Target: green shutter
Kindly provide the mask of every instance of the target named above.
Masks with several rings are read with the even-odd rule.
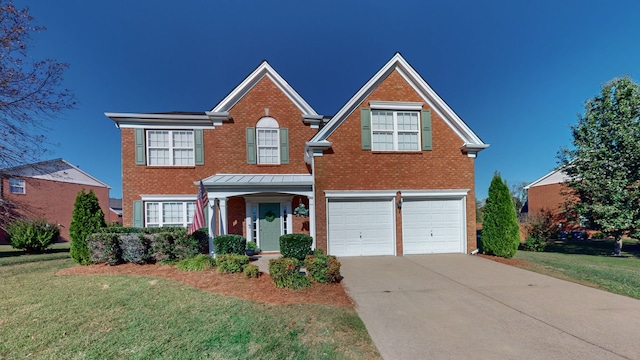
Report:
[[[136,227],[140,228],[144,226],[143,221],[143,202],[139,200],[135,200],[137,201],[133,201],[133,227]]]
[[[209,228],[210,224],[209,223],[209,205],[208,205],[204,207],[204,221],[205,227]]]
[[[280,132],[280,163],[283,164],[289,164],[289,152],[288,133],[288,129],[286,128],[281,128],[279,132]]]
[[[195,129],[194,132],[194,139],[195,165],[204,165],[204,160],[203,137],[203,130],[201,129]]]
[[[422,110],[422,150],[432,150],[432,131],[431,110]]]
[[[145,133],[144,129],[135,129],[135,161],[136,165],[146,165],[145,146]]]
[[[256,133],[255,128],[246,128],[246,140],[247,162],[249,164],[257,164],[256,143]]]
[[[361,146],[362,150],[371,150],[371,111],[367,108],[363,108],[361,111]]]

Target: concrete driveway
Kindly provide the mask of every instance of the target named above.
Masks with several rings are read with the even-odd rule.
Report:
[[[357,311],[384,359],[640,359],[640,301],[549,277],[474,256],[461,254],[419,255],[399,257],[341,257],[343,281],[348,291],[357,304]]]

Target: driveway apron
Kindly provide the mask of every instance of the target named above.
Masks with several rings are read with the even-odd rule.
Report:
[[[384,359],[640,359],[640,301],[513,267],[475,256],[460,254],[418,255],[398,257],[341,257],[343,281],[348,292],[357,304],[357,311]]]

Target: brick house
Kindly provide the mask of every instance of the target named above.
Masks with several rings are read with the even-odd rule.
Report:
[[[332,117],[320,116],[265,60],[210,111],[182,113],[105,113],[122,130],[123,220],[125,226],[143,226],[188,225],[193,217],[198,182],[202,180],[212,205],[207,214],[211,236],[221,233],[242,234],[249,240],[256,240],[263,251],[279,251],[279,235],[290,233],[308,233],[314,238],[314,246],[338,256],[391,255],[450,252],[464,253],[476,250],[475,219],[474,160],[478,152],[488,147],[448,106],[398,52]],[[295,216],[305,211],[309,216]]]
[[[109,212],[109,186],[61,158],[38,163],[25,165],[8,169],[3,169],[1,173],[0,200],[7,200],[17,206],[17,215],[29,218],[42,218],[51,223],[59,224],[60,230],[60,240],[69,241],[69,229],[76,197],[83,188],[86,192],[93,190],[99,201],[102,210],[106,217]],[[0,232],[0,241],[4,242],[4,233]]]

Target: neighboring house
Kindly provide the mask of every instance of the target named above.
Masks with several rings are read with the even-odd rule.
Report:
[[[106,213],[105,219],[107,224],[111,224],[116,223],[122,225],[122,199],[109,198],[109,211],[107,215]]]
[[[125,226],[187,226],[193,219],[198,181],[202,180],[212,205],[207,214],[211,234],[234,233],[256,241],[263,251],[279,251],[279,236],[290,233],[308,233],[314,238],[314,246],[338,256],[393,255],[428,253],[466,253],[476,249],[475,220],[474,160],[478,152],[487,147],[401,56],[396,54],[332,117],[320,116],[265,60],[210,111],[183,113],[106,113],[122,131],[123,221]],[[308,217],[295,216],[302,204],[308,212]]]
[[[555,221],[567,223],[563,216],[566,197],[563,193],[567,189],[564,183],[569,179],[565,172],[560,169],[551,172],[536,180],[525,187],[528,192],[528,213],[529,217],[540,215],[544,211],[550,212],[553,216]]]
[[[17,207],[17,215],[30,218],[46,219],[50,223],[58,224],[60,228],[60,240],[69,241],[69,228],[77,194],[84,189],[87,193],[92,189],[98,199],[103,212],[108,214],[109,196],[109,186],[61,158],[53,160],[6,169],[0,170],[1,189],[0,198],[10,202]],[[4,234],[0,234],[0,241],[4,241]]]

